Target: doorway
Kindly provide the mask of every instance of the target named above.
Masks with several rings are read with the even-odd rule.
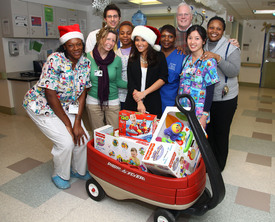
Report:
[[[169,24],[174,26],[175,28],[176,26],[176,14],[174,13],[169,14],[165,13],[166,14],[146,14],[147,20],[147,25],[155,27],[158,29],[162,27],[164,25]]]
[[[275,88],[275,26],[271,26],[269,30],[266,30],[264,46],[263,60],[262,65],[261,73],[260,86],[266,88]]]

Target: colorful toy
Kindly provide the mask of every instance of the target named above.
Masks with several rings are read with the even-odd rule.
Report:
[[[128,148],[128,147],[127,143],[123,142],[122,141],[121,147],[127,150]]]
[[[150,130],[150,128],[152,124],[152,121],[149,126],[148,128],[146,124],[147,123],[146,119],[142,119],[144,120],[139,124],[139,128],[142,132],[144,134],[148,133]]]
[[[142,147],[139,148],[139,153],[142,155],[144,155],[145,151],[146,150]]]
[[[104,139],[100,138],[97,138],[96,143],[100,146],[104,146]]]
[[[115,155],[114,151],[110,151],[112,152],[109,152],[109,156],[112,157],[116,156]]]
[[[174,123],[168,128],[164,130],[164,134],[169,136],[172,141],[181,140],[181,138],[183,135],[181,133],[183,126],[184,125],[180,122],[175,122],[177,123]]]
[[[193,173],[196,169],[201,156],[198,146],[193,133],[185,115],[179,111],[176,107],[167,107],[160,120],[157,128],[154,134],[148,149],[146,151],[142,161],[149,170],[155,174],[164,175],[171,175],[180,178]],[[164,149],[162,156],[158,155],[158,148],[161,144]]]
[[[157,136],[156,141],[160,142],[173,143],[174,143],[171,139],[164,137],[158,137]]]
[[[113,142],[113,146],[116,146],[114,147],[118,146],[118,140],[114,139]]]
[[[119,135],[122,136],[128,136],[145,140],[150,141],[155,130],[157,126],[157,117],[156,115],[146,114],[141,113],[132,111],[125,110],[121,110],[119,113]]]

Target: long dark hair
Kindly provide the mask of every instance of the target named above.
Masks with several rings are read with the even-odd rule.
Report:
[[[153,48],[148,42],[147,57],[148,66],[150,65],[154,66],[157,62],[157,51],[153,49]],[[127,61],[132,62],[133,62],[139,59],[140,59],[140,53],[136,47],[134,43],[133,45],[132,49],[131,47],[130,57],[129,55],[129,60]],[[135,42],[136,37],[135,36],[134,42]]]
[[[192,33],[190,32],[196,31],[198,32],[205,44],[207,39],[207,34],[205,28],[200,25],[192,25],[187,31],[186,40],[187,42],[188,36]]]
[[[66,58],[69,59],[68,56],[67,51],[66,51],[64,46],[65,44],[64,42],[64,44],[59,46],[56,50],[56,52],[59,52],[64,53]],[[85,49],[85,44],[82,40],[83,50],[83,55],[86,56]]]

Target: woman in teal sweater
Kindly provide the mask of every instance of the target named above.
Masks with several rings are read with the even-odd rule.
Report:
[[[118,117],[120,109],[120,102],[118,96],[118,88],[127,88],[127,82],[123,81],[121,77],[122,65],[120,57],[115,55],[113,49],[117,41],[117,31],[109,27],[103,27],[97,35],[97,43],[95,47],[92,51],[87,54],[87,58],[91,61],[91,66],[90,77],[92,85],[91,89],[88,93],[86,101],[86,106],[92,130],[92,132],[96,129],[107,124],[111,125],[115,128],[118,128]]]

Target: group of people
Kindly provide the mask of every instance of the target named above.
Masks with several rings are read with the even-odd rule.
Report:
[[[131,22],[125,21],[119,25],[121,16],[120,9],[112,3],[106,7],[103,14],[106,26],[90,33],[85,44],[83,35],[80,31],[78,24],[67,26],[59,26],[60,40],[61,45],[58,50],[49,56],[43,67],[41,76],[38,82],[26,93],[23,104],[28,114],[40,129],[54,143],[52,151],[54,166],[52,181],[59,189],[66,189],[70,187],[70,177],[76,177],[81,179],[88,180],[90,175],[86,167],[87,160],[86,145],[90,138],[82,120],[82,115],[86,105],[89,120],[92,131],[106,124],[118,127],[118,114],[120,110],[124,109],[154,114],[160,118],[166,106],[174,106],[177,94],[187,93],[193,97],[196,105],[196,114],[201,124],[207,131],[210,143],[222,171],[225,165],[228,151],[228,141],[230,126],[237,106],[238,86],[237,78],[240,67],[240,52],[237,41],[233,40],[231,44],[223,35],[225,28],[225,21],[220,17],[215,16],[209,20],[206,31],[202,26],[191,24],[192,18],[192,12],[190,6],[185,3],[180,3],[177,9],[177,28],[168,24],[163,26],[159,30],[151,26],[133,26]],[[182,100],[181,105],[188,106],[188,101]]]

